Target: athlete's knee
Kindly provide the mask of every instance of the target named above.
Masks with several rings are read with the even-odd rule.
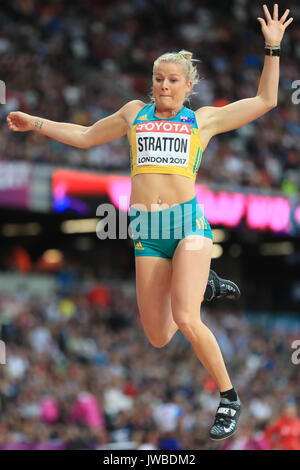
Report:
[[[205,326],[204,325],[200,318],[200,314],[195,320],[195,315],[191,312],[185,311],[183,311],[178,314],[174,314],[173,317],[174,321],[177,325],[180,330],[185,336],[189,337],[194,336],[196,331],[199,331],[199,327]]]
[[[165,346],[170,342],[171,338],[166,338],[168,339],[163,338],[159,338],[157,339],[148,336],[148,339],[152,346],[156,347],[154,348],[159,348],[159,349],[164,347]]]
[[[150,333],[146,331],[145,332],[149,341],[153,347],[158,348],[162,348],[168,344],[171,340],[178,329],[177,326],[170,331],[167,333],[163,335],[156,332],[154,333]]]

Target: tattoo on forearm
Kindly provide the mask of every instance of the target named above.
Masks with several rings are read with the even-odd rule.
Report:
[[[35,120],[34,126],[37,128],[41,129],[43,125],[43,121],[38,121],[40,120],[36,121]]]

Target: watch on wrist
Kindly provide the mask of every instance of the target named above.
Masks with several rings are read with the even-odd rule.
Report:
[[[265,55],[274,56],[280,56],[280,50],[279,48],[275,49],[265,48]]]

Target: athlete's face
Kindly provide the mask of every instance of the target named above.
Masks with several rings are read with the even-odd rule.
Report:
[[[287,404],[284,408],[284,414],[286,417],[291,419],[297,417],[297,407],[293,404]]]
[[[156,67],[153,78],[153,93],[156,105],[161,109],[174,109],[182,106],[186,95],[192,86],[192,82],[187,82],[186,77],[182,68],[181,65],[170,62],[165,62]]]

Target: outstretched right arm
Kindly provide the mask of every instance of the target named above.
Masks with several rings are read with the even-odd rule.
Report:
[[[130,124],[131,117],[137,114],[139,110],[144,104],[138,100],[129,102],[125,105],[117,112],[110,116],[100,120],[91,126],[84,126],[73,124],[57,122],[34,116],[21,112],[11,112],[7,117],[7,122],[10,129],[14,131],[23,131],[35,130],[41,134],[61,142],[65,144],[79,148],[89,148],[89,147],[102,144],[123,136],[127,134]]]

